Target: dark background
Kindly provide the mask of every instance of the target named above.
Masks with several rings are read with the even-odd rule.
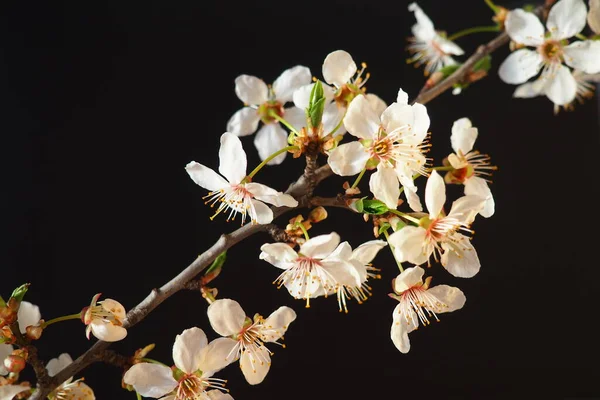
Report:
[[[122,302],[129,309],[187,265],[223,233],[235,228],[218,218],[210,223],[211,210],[203,205],[204,191],[190,180],[183,167],[192,159],[217,169],[218,140],[230,115],[242,105],[233,92],[235,76],[246,72],[272,82],[283,70],[299,63],[310,67],[314,76],[321,77],[321,63],[330,50],[345,49],[359,62],[367,61],[372,77],[367,88],[390,103],[401,86],[413,99],[424,82],[422,71],[406,64],[405,44],[414,20],[404,1],[247,2],[243,3],[189,1],[57,2],[4,1],[0,7],[0,63],[2,207],[1,294],[6,297],[19,283],[32,283],[27,299],[39,305],[46,319],[79,311],[97,291]],[[273,368],[261,386],[247,386],[236,364],[221,372],[234,398],[336,399],[391,398],[600,398],[597,331],[598,289],[597,227],[598,105],[595,100],[555,117],[548,99],[512,100],[513,86],[501,83],[495,71],[509,51],[505,47],[495,54],[491,76],[457,96],[446,93],[428,104],[436,165],[451,151],[449,141],[451,122],[467,115],[480,130],[477,148],[491,154],[499,169],[494,178],[496,213],[490,220],[477,219],[473,241],[483,265],[480,273],[470,280],[454,278],[437,264],[430,270],[435,282],[459,286],[468,297],[464,309],[441,317],[442,322],[411,333],[411,353],[399,354],[389,338],[392,311],[397,303],[386,296],[397,269],[387,248],[374,260],[384,279],[373,282],[375,295],[363,305],[352,304],[349,315],[339,313],[334,299],[316,299],[309,310],[271,283],[280,272],[258,258],[260,245],[271,240],[266,234],[257,234],[234,248],[221,275],[215,282],[220,296],[237,299],[248,313],[267,315],[279,305],[293,306],[299,316],[286,335],[286,350],[274,346]],[[206,304],[197,292],[181,292],[166,301],[113,348],[128,353],[151,342],[158,346],[150,356],[170,364],[173,338],[184,329],[197,325],[216,338],[206,319]],[[490,24],[491,13],[482,1],[456,2],[419,1],[439,28],[452,33],[469,26]],[[38,346],[45,360],[67,351],[75,358],[89,346],[82,323],[73,320],[49,327]],[[330,219],[314,228],[312,235],[336,230],[354,246],[372,238],[370,225],[342,210],[330,210]],[[99,399],[133,399],[136,395],[120,390],[120,372],[107,365],[94,365],[83,373]],[[304,161],[288,157],[283,167],[262,170],[257,180],[282,190],[301,173]],[[468,54],[494,34],[482,33],[458,41]],[[319,191],[320,195],[337,193],[344,179],[333,177]],[[251,138],[242,138],[251,169],[258,161]],[[284,226],[286,216],[275,221]]]

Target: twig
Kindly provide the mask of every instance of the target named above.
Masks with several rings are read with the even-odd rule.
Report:
[[[16,340],[16,344],[20,347],[26,350],[28,355],[27,361],[33,368],[36,375],[37,381],[42,382],[38,384],[46,385],[49,384],[51,379],[46,369],[43,361],[39,359],[37,349],[35,346],[31,345],[29,340],[22,335],[17,321],[11,325],[11,330],[14,335]]]
[[[356,212],[356,211],[349,207],[349,201],[352,199],[340,194],[335,197],[328,198],[315,196],[310,199],[311,206],[325,206],[342,208],[347,209],[351,211]]]

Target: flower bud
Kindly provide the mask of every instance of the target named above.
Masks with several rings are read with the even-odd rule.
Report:
[[[12,331],[9,326],[5,326],[0,329],[0,342],[3,343],[7,344],[11,344],[15,343],[16,339]]]
[[[141,359],[146,357],[150,351],[154,349],[155,348],[155,344],[153,343],[148,345],[143,348],[136,350],[134,354],[134,363],[142,362],[141,361]]]
[[[319,206],[311,210],[311,211],[308,216],[309,221],[313,223],[317,223],[322,221],[327,218],[328,214],[325,208],[321,206]]]
[[[4,367],[5,367],[7,371],[14,373],[18,373],[22,371],[25,367],[26,365],[26,360],[22,357],[16,355],[10,354],[4,361]]]
[[[17,317],[17,312],[7,305],[6,307],[1,307],[0,310],[0,326],[5,327],[3,326],[10,325],[16,321]]]
[[[40,323],[37,325],[31,326],[27,326],[26,331],[26,337],[32,340],[39,340],[43,332],[43,328],[40,326],[42,325],[44,321],[40,319]]]

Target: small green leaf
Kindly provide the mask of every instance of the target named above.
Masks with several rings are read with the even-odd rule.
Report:
[[[206,275],[219,269],[223,266],[226,260],[226,253],[227,251],[225,250],[217,256],[209,268],[206,270],[205,275]]]
[[[534,12],[535,10],[535,5],[531,4],[525,4],[522,8],[524,11],[529,12]]]
[[[378,200],[363,200],[363,213],[368,214],[378,215],[383,214],[389,211],[389,208],[382,202]]]
[[[310,97],[309,106],[307,110],[307,114],[310,121],[312,127],[316,127],[320,126],[324,110],[325,104],[325,99],[323,87],[322,83],[318,79],[314,84]]]
[[[389,223],[385,222],[380,227],[378,232],[380,236],[383,232],[384,232],[388,230],[392,226]]]
[[[363,214],[364,206],[363,202],[366,197],[362,197],[364,198],[358,199],[352,203],[351,202],[351,207],[356,211]]]
[[[6,302],[5,301],[2,297],[1,295],[0,297],[0,307],[4,307],[6,306]]]
[[[488,72],[490,69],[492,65],[491,61],[491,57],[490,55],[486,55],[473,66],[473,71],[477,71],[482,70],[486,72]]]
[[[11,298],[13,298],[19,302],[20,302],[24,299],[23,298],[27,292],[30,285],[30,283],[27,283],[20,286],[14,290],[11,296]]]
[[[402,219],[399,218],[394,230],[395,231],[397,231],[407,226],[407,222],[406,224]]]
[[[443,67],[440,71],[443,75],[443,77],[444,79],[451,75],[457,70],[459,69],[462,64],[453,64]]]

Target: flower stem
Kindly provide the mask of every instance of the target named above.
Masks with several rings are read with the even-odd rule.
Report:
[[[397,210],[389,209],[389,213],[390,212],[401,217],[406,219],[417,224],[419,223],[419,219],[416,218],[405,213],[401,212]]]
[[[389,235],[387,229],[383,231],[383,232],[386,238],[386,240],[388,243],[390,249],[400,271],[400,272],[404,272],[401,262],[397,261],[399,260],[397,259],[392,246],[390,242],[389,244]]]
[[[447,39],[451,41],[456,40],[456,39],[473,33],[484,32],[499,32],[500,30],[498,26],[477,26],[479,27],[474,27],[465,29],[447,37]]]
[[[142,400],[142,396],[139,394],[140,393],[136,391],[136,394],[137,400]]]
[[[275,111],[271,110],[269,110],[269,116],[275,119],[285,126],[296,135],[299,135],[298,131],[287,121],[276,113]]]
[[[352,185],[351,188],[356,188],[364,175],[366,171],[366,166],[360,173]]]
[[[584,35],[580,33],[579,33],[575,35],[578,39],[583,40],[589,40],[587,39],[589,38]]]
[[[346,114],[347,110],[347,107],[346,110],[345,109],[344,114],[338,123],[332,131],[327,134],[332,135],[342,126],[344,118]]]
[[[167,366],[167,367],[169,366],[159,361],[149,358],[141,358],[141,361],[148,363],[150,363],[160,365]]]
[[[50,325],[59,322],[68,320],[81,319],[81,313],[78,313],[74,314],[58,317],[44,322],[40,327],[45,328]]]
[[[485,2],[492,11],[497,14],[499,11],[500,10],[498,6],[493,3],[492,0],[484,0]]]
[[[441,171],[451,171],[455,169],[451,166],[440,166],[438,167],[433,167],[432,170]]]
[[[257,173],[270,161],[274,158],[281,154],[290,150],[296,150],[299,148],[296,146],[287,146],[277,151],[270,155],[263,161],[251,172],[246,177],[251,178]]]
[[[296,223],[296,224],[302,231],[306,240],[310,240],[309,234],[304,226],[301,222]]]

